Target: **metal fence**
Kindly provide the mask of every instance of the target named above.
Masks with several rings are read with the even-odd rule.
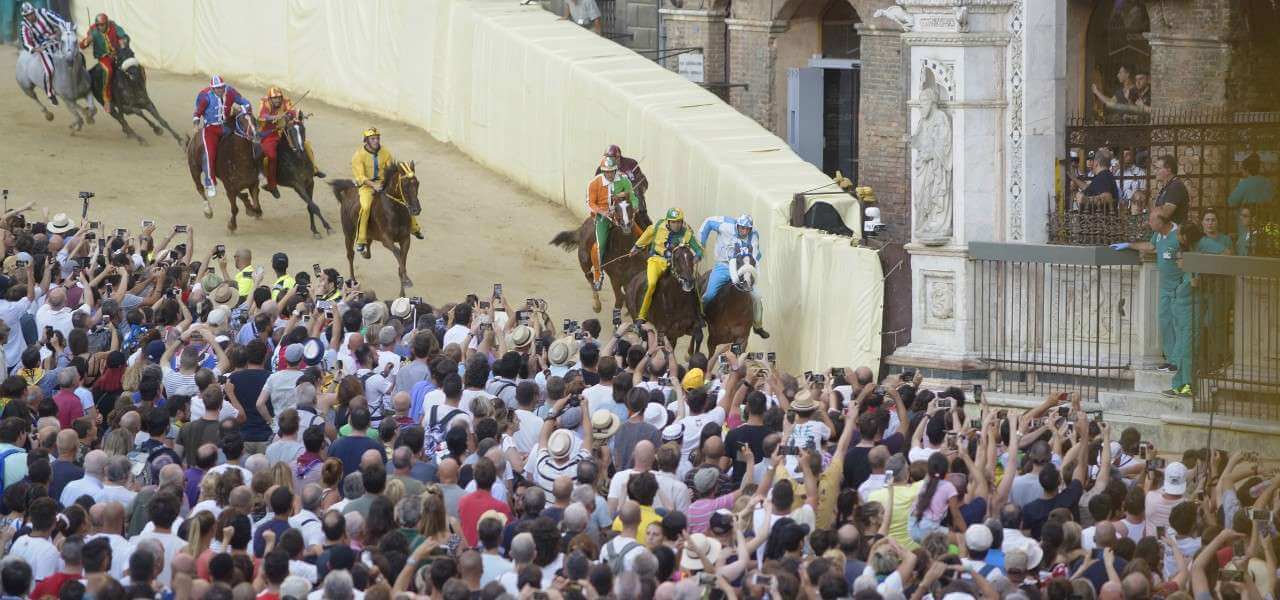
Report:
[[[1280,259],[1241,257],[1188,253],[1183,256],[1183,269],[1196,274],[1195,285],[1189,288],[1191,371],[1194,375],[1194,411],[1254,419],[1280,420]]]
[[[1009,393],[1044,394],[1051,390],[1073,390],[1092,400],[1103,390],[1132,389],[1133,309],[1138,291],[1139,257],[1135,252],[1115,252],[1108,248],[1026,244],[969,243],[969,254],[972,264],[972,303],[971,338],[991,390]]]

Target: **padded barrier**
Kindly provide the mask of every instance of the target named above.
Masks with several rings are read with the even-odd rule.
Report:
[[[793,153],[786,143],[709,92],[648,59],[534,6],[520,6],[509,0],[75,0],[75,14],[106,12],[130,33],[138,56],[150,67],[186,74],[219,73],[232,84],[283,85],[295,98],[308,89],[312,98],[417,126],[519,184],[583,217],[587,184],[605,148],[612,142],[640,161],[652,184],[648,194],[651,215],[675,204],[684,208],[691,227],[712,215],[752,213],[763,239],[762,282],[770,340],[755,340],[752,350],[777,350],[785,368],[792,370],[879,364],[883,295],[881,267],[875,252],[850,246],[848,239],[788,226],[792,194],[829,184],[831,179]],[[823,196],[840,210],[851,227],[858,229],[856,200],[846,196]],[[566,285],[585,285],[576,273],[565,278]],[[351,147],[358,145],[359,131],[351,131]]]

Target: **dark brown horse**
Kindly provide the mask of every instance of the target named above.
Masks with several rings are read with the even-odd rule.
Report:
[[[237,217],[239,210],[236,202],[237,198],[245,204],[246,213],[258,219],[263,215],[259,201],[259,162],[257,158],[254,138],[256,131],[251,115],[237,105],[233,109],[231,121],[225,126],[224,133],[219,142],[216,162],[213,166],[218,180],[230,201],[231,215],[227,225],[228,230],[234,232],[237,227]],[[204,194],[202,179],[203,150],[200,132],[198,131],[187,141],[187,154],[190,172],[197,192],[203,201],[203,210],[206,218],[212,218],[213,212],[208,199]]]
[[[698,280],[696,269],[698,259],[689,246],[680,246],[672,251],[667,271],[659,278],[649,311],[648,319],[661,335],[665,336],[674,348],[679,338],[687,335],[691,336],[690,353],[696,352],[704,335],[700,326]],[[629,314],[637,319],[647,285],[647,274],[643,270],[634,275],[626,288],[626,303]]]
[[[315,223],[318,217],[328,235],[332,229],[313,199],[316,169],[305,150],[306,131],[304,123],[305,115],[299,112],[296,117],[292,117],[286,120],[281,131],[281,140],[277,147],[277,185],[291,188],[306,204],[310,222],[310,228],[315,238],[321,237]]]
[[[720,288],[714,298],[704,306],[708,330],[708,348],[715,348],[724,343],[738,343],[745,349],[754,324],[754,307],[752,293],[757,277],[756,263],[752,256],[734,258],[729,263],[731,283]],[[705,290],[710,271],[699,276],[699,289]]]
[[[628,256],[636,240],[630,227],[621,227],[619,223],[636,223],[643,229],[650,225],[651,221],[643,207],[637,212],[628,202],[614,203],[610,232],[604,255],[603,269],[614,292],[614,307],[619,310],[624,304],[624,287],[635,274],[644,270],[645,260],[641,255]],[[600,293],[592,287],[592,263],[590,254],[595,241],[594,215],[589,215],[578,229],[559,232],[549,243],[567,250],[577,247],[580,267],[592,291],[594,312],[599,313],[601,309]]]
[[[400,281],[400,295],[405,296],[405,288],[413,286],[406,272],[406,262],[411,240],[410,217],[420,215],[421,209],[418,197],[419,181],[415,174],[413,162],[400,162],[394,168],[389,169],[381,192],[376,193],[371,207],[367,229],[370,242],[378,241],[397,256]],[[335,197],[341,206],[341,217],[351,280],[355,279],[354,266],[354,242],[358,226],[359,208],[359,192],[354,182],[348,178],[330,182]]]
[[[126,45],[118,50],[114,60],[116,66],[114,76],[111,81],[112,101],[110,116],[120,124],[126,136],[144,144],[146,140],[136,133],[124,118],[129,115],[139,116],[150,127],[155,135],[160,136],[167,130],[181,147],[185,140],[178,135],[158,112],[147,91],[145,71],[134,55],[132,49]],[[89,71],[93,81],[92,90],[99,104],[103,104],[102,89],[102,81],[106,73],[100,64]]]

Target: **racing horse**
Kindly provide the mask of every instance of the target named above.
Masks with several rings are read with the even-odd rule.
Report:
[[[53,89],[73,118],[70,128],[73,133],[80,131],[85,123],[93,124],[97,109],[92,98],[90,80],[85,60],[78,48],[74,31],[66,31],[60,40],[51,40],[43,45],[40,50],[50,54],[53,66]],[[24,50],[19,54],[14,76],[21,90],[38,105],[46,121],[52,121],[54,116],[39,99],[36,91],[43,91],[45,76],[38,55]],[[79,105],[80,99],[88,100],[87,108]]]
[[[306,116],[299,112],[296,117],[291,117],[285,121],[281,135],[283,143],[277,145],[277,185],[291,188],[306,203],[312,235],[318,240],[321,236],[316,227],[317,216],[327,233],[332,233],[332,228],[314,201],[314,179],[316,170],[305,150],[306,131],[304,121]]]
[[[722,344],[738,343],[745,349],[753,327],[754,319],[754,306],[752,294],[758,274],[757,265],[754,257],[749,255],[739,255],[729,261],[731,285],[721,287],[714,298],[704,308],[708,329],[708,348],[715,348]],[[705,290],[711,273],[707,272],[699,276],[699,288]]]
[[[614,309],[621,309],[624,303],[624,287],[636,273],[644,271],[645,259],[640,255],[628,255],[636,239],[629,227],[622,227],[620,223],[637,223],[642,229],[648,227],[652,222],[643,206],[637,211],[626,202],[615,202],[611,210],[610,219],[612,223],[605,250],[602,268],[607,276],[614,293]],[[560,231],[549,243],[567,250],[577,247],[580,267],[592,291],[594,312],[599,313],[602,307],[599,292],[592,287],[592,263],[590,254],[595,240],[594,217],[589,215],[577,230]]]
[[[666,337],[674,348],[679,338],[686,335],[691,336],[689,350],[690,354],[697,351],[703,338],[699,313],[700,294],[697,290],[698,277],[696,269],[698,259],[690,246],[682,245],[672,250],[668,270],[659,278],[649,311],[649,320],[660,334]],[[637,318],[647,285],[646,274],[643,269],[632,277],[626,288],[625,302],[629,313],[633,318]]]
[[[125,45],[118,50],[115,59],[115,75],[111,81],[113,101],[109,113],[121,126],[126,137],[137,140],[141,144],[146,144],[145,139],[136,133],[126,121],[125,116],[132,115],[140,117],[152,130],[155,135],[160,136],[167,130],[181,147],[187,141],[177,134],[159,113],[147,91],[145,71],[129,46]],[[93,94],[99,104],[104,105],[102,94],[102,82],[106,75],[103,67],[99,63],[90,70]],[[154,118],[154,122],[148,117],[147,112]]]
[[[238,105],[233,105],[231,119],[218,144],[217,158],[214,170],[230,202],[231,216],[227,224],[228,231],[233,232],[237,229],[237,217],[238,213],[237,198],[244,203],[247,214],[258,219],[263,215],[259,201],[259,162],[256,157],[255,140],[256,131],[252,115]],[[200,134],[194,135],[187,140],[188,164],[196,191],[201,196],[205,218],[212,218],[213,211],[208,199],[204,194],[202,175],[203,148]]]
[[[398,162],[394,168],[389,169],[381,192],[376,193],[370,211],[367,229],[370,242],[379,241],[397,257],[400,282],[400,295],[405,296],[405,289],[413,285],[407,274],[406,262],[410,246],[410,215],[415,216],[421,214],[421,206],[418,198],[419,182],[415,172],[415,163]],[[340,179],[329,183],[340,206],[350,278],[355,281],[354,262],[354,242],[358,227],[359,209],[359,192],[355,183],[349,179]]]

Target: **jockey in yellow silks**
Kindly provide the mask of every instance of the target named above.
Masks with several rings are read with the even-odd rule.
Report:
[[[703,250],[692,230],[685,225],[683,211],[678,208],[670,208],[662,219],[649,226],[635,243],[632,254],[637,254],[645,250],[649,251],[646,267],[647,285],[644,298],[637,316],[638,320],[647,320],[654,292],[659,279],[667,271],[672,251],[681,246],[689,246],[700,260]]]
[[[363,132],[363,145],[352,157],[352,178],[359,192],[359,214],[355,250],[361,253],[367,252],[368,244],[368,223],[373,200],[376,193],[383,191],[386,175],[396,164],[389,150],[380,146],[380,132],[373,126]],[[416,218],[410,215],[411,233],[419,239],[424,239]]]

